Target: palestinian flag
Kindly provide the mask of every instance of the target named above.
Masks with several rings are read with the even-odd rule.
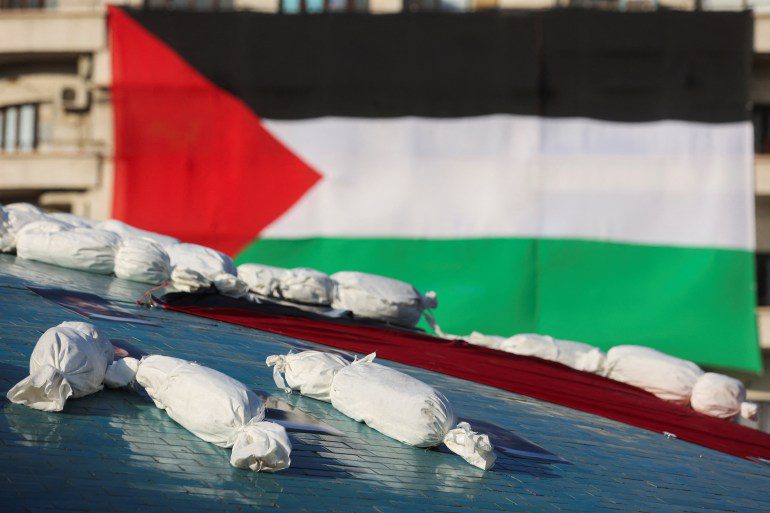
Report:
[[[110,14],[116,153],[114,216],[132,224],[224,250],[243,262],[314,267],[329,273],[350,268],[395,277],[439,293],[438,321],[448,333],[544,333],[607,347],[619,344],[645,344],[703,364],[755,371],[761,369],[755,323],[754,264],[753,158],[748,89],[752,37],[750,13],[666,12],[630,14],[572,10],[520,13],[356,16],[352,15],[281,16],[252,13],[195,13],[111,9]]]

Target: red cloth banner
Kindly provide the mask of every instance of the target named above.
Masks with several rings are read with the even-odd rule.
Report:
[[[604,417],[660,433],[672,433],[680,439],[744,458],[770,458],[770,435],[722,419],[706,416],[686,407],[666,402],[643,390],[599,376],[575,370],[560,364],[533,357],[520,356],[472,345],[462,341],[450,341],[427,335],[394,329],[270,314],[233,308],[178,307],[166,305],[170,309],[364,354],[374,352],[381,358],[473,381]]]

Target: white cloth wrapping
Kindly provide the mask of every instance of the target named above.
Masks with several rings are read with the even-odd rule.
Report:
[[[249,287],[243,280],[231,274],[226,273],[222,273],[213,278],[213,284],[219,293],[225,296],[236,298],[241,298],[249,294]]]
[[[506,340],[506,337],[494,335],[488,335],[475,331],[470,334],[462,338],[464,340],[471,344],[494,349],[499,349],[502,342]]]
[[[553,337],[535,334],[518,334],[500,342],[497,349],[522,356],[532,356],[551,361],[557,362],[577,370],[599,374],[603,374],[605,365],[605,354],[599,349],[588,344],[566,340],[554,339]]]
[[[10,227],[9,224],[8,213],[5,208],[1,203],[0,206],[0,252],[6,252],[11,250],[6,248],[10,246],[10,235],[9,231]]]
[[[136,373],[136,382],[144,388],[158,408],[164,409],[171,418],[200,438],[221,447],[232,447],[230,463],[239,468],[271,472],[287,468],[290,464],[291,444],[284,428],[277,424],[263,421],[265,413],[265,405],[257,395],[240,382],[220,372],[188,361],[164,356],[152,355],[142,359]]]
[[[694,410],[707,415],[720,418],[730,419],[740,414],[742,405],[746,398],[746,392],[742,383],[738,380],[722,374],[708,372],[699,377],[693,387],[690,400],[690,404]]]
[[[240,264],[237,269],[237,276],[248,285],[250,291],[256,294],[268,297],[280,297],[279,287],[284,275],[288,270],[283,268],[259,264]]]
[[[469,463],[484,470],[490,469],[496,460],[492,444],[489,439],[488,435],[476,433],[467,422],[459,422],[457,427],[448,431],[443,440],[445,445],[453,452],[459,455]]]
[[[69,397],[78,398],[97,392],[102,389],[107,368],[113,361],[114,349],[106,337],[91,324],[79,322],[64,322],[57,326],[49,329],[39,338],[30,358],[30,376],[18,383],[8,392],[7,397],[11,402],[46,411],[61,411]]]
[[[287,270],[282,276],[279,285],[279,289],[280,297],[287,300],[301,303],[317,305],[330,305],[332,301],[332,296],[334,284],[330,277],[324,273],[310,268],[295,268]]]
[[[318,305],[331,305],[334,284],[330,277],[324,273],[310,268],[299,268],[289,269],[259,264],[243,264],[238,267],[238,276],[248,284],[249,290],[257,294],[299,303]]]
[[[160,284],[170,279],[170,260],[166,252],[161,245],[151,239],[130,237],[123,239],[116,253],[114,271],[117,277],[133,281],[152,284]]]
[[[19,257],[43,262],[67,268],[102,274],[110,274],[114,272],[115,254],[120,243],[120,237],[111,232],[97,229],[81,228],[76,228],[54,232],[32,229],[24,229],[19,233],[17,241],[17,253]]]
[[[191,269],[181,268],[174,268],[170,276],[173,287],[180,292],[194,292],[208,288],[212,285],[212,281],[207,278],[200,273]]]
[[[121,388],[126,387],[134,382],[136,373],[139,365],[139,360],[132,357],[125,357],[114,361],[114,362],[108,366],[103,383],[109,388]]]
[[[693,388],[698,379],[703,375],[703,371],[694,363],[668,355],[654,349],[641,346],[624,345],[614,347],[608,351],[606,362],[607,377],[643,389],[664,400],[684,405],[689,404]]]
[[[237,275],[236,268],[231,258],[223,253],[207,247],[195,244],[183,243],[168,246],[166,249],[170,258],[172,269],[180,268],[185,269],[190,269],[199,273],[212,282],[218,276],[223,273]]]
[[[73,227],[90,228],[94,228],[99,223],[93,220],[84,218],[70,213],[54,212],[46,215],[50,216],[49,217],[70,225]]]
[[[122,238],[147,238],[153,240],[165,248],[166,247],[179,243],[179,240],[173,237],[137,228],[118,220],[111,219],[97,223],[96,228],[112,232],[118,235]]]
[[[73,226],[68,224],[63,221],[47,216],[26,224],[16,233],[17,240],[22,233],[37,231],[50,233],[64,231],[74,228]]]
[[[326,402],[331,402],[330,392],[333,380],[338,371],[348,365],[347,361],[337,354],[309,350],[285,355],[270,355],[266,360],[267,367],[273,367],[274,381],[279,388],[286,390],[298,390],[302,395]]]
[[[4,215],[4,228],[0,234],[0,252],[12,252],[16,250],[18,232],[26,225],[38,221],[46,220],[47,216],[39,208],[27,203],[14,203],[3,207]]]
[[[431,447],[442,443],[446,434],[456,423],[456,417],[448,400],[439,392],[428,385],[408,375],[387,367],[372,362],[374,355],[370,355],[365,358],[340,369],[333,380],[330,395],[332,405],[342,413],[390,437],[409,445],[420,447]]]
[[[331,277],[334,282],[334,292],[331,306],[336,309],[351,311],[355,317],[377,320],[407,327],[414,327],[419,321],[425,309],[437,308],[436,296],[433,291],[423,295],[415,289],[412,285],[405,282],[381,276],[358,272],[345,271],[335,273]]]
[[[755,403],[746,401],[741,404],[741,410],[740,415],[744,418],[754,422],[756,422],[758,418],[758,405]]]

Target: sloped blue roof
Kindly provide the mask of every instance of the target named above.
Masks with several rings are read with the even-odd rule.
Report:
[[[379,360],[437,387],[451,400],[460,416],[492,422],[525,437],[569,462],[551,463],[499,454],[496,466],[485,473],[451,454],[405,446],[345,417],[327,404],[277,390],[264,360],[270,354],[285,353],[295,345],[293,339],[169,311],[134,307],[134,303],[149,287],[110,277],[81,273],[0,254],[0,511],[56,510],[169,512],[262,510],[276,508],[292,511],[565,511],[726,511],[747,512],[770,511],[770,466],[741,459],[596,416],[437,373]],[[121,339],[141,350],[193,360],[221,371],[343,432],[343,436],[290,431],[293,447],[291,468],[275,474],[254,473],[229,466],[229,451],[200,440],[180,426],[145,398],[133,392],[106,390],[86,398],[70,401],[62,413],[47,413],[9,403],[4,393],[27,374],[29,354],[42,331],[65,320],[77,320],[74,314],[24,288],[28,285],[60,287],[97,294],[158,323],[159,327],[103,321],[94,322],[113,339]]]

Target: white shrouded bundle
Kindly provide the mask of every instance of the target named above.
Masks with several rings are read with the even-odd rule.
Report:
[[[195,271],[203,276],[211,282],[222,273],[237,275],[236,268],[232,260],[228,255],[207,247],[195,244],[185,243],[169,245],[166,249],[170,258],[172,269],[187,269]]]
[[[181,359],[157,355],[144,357],[140,362],[125,362],[122,383],[133,367],[137,367],[135,381],[144,388],[157,407],[166,411],[171,418],[201,439],[221,447],[232,448],[230,463],[239,468],[271,472],[287,468],[290,464],[291,443],[284,428],[278,424],[264,421],[265,406],[262,400],[242,383],[216,370]]]
[[[279,293],[282,298],[291,301],[308,304],[321,305],[330,305],[332,301],[333,282],[329,276],[319,271],[308,268],[296,268],[289,269],[283,275],[279,284]]]
[[[679,404],[685,405],[689,404],[693,388],[698,379],[703,375],[703,371],[694,363],[668,355],[654,349],[641,346],[624,345],[614,347],[608,351],[606,363],[607,377],[643,389],[662,399]]]
[[[278,387],[285,390],[294,389],[306,396],[329,402],[340,412],[400,442],[417,447],[430,447],[445,443],[447,447],[470,463],[482,469],[490,469],[496,459],[488,436],[473,432],[467,423],[458,423],[450,403],[442,394],[428,385],[399,371],[373,363],[375,353],[350,364],[337,355],[312,351],[304,351],[296,354],[270,356],[267,360],[268,366],[274,366],[274,378]],[[286,382],[281,378],[283,372]]]
[[[170,276],[174,288],[179,291],[184,292],[195,292],[209,288],[213,282],[200,273],[191,269],[183,268],[174,268]]]
[[[337,410],[359,422],[363,422],[374,429],[403,443],[418,447],[430,447],[445,443],[447,447],[470,463],[485,470],[491,468],[496,458],[488,436],[474,433],[467,424],[455,427],[457,421],[450,403],[441,393],[428,385],[406,374],[372,362],[375,355],[372,354],[339,370],[333,380],[330,395],[332,404]]]
[[[474,331],[462,339],[473,345],[495,349],[499,349],[502,342],[506,340],[506,337],[494,335],[488,335],[475,331]]]
[[[219,293],[225,296],[236,298],[240,298],[248,295],[249,291],[248,285],[241,279],[231,274],[225,273],[221,273],[213,279],[213,284]]]
[[[126,357],[114,361],[107,369],[104,380],[105,386],[113,389],[126,387],[134,382],[140,361],[131,357]]]
[[[70,213],[54,212],[47,215],[48,217],[70,225],[73,227],[90,228],[94,228],[99,223],[93,220],[84,218]]]
[[[104,230],[84,228],[77,228],[58,231],[48,231],[30,227],[24,229],[18,234],[17,245],[17,253],[19,257],[39,261],[64,267],[102,274],[110,274],[114,272],[115,254],[120,243],[120,237],[113,233]]]
[[[250,291],[263,296],[270,297],[279,297],[279,287],[281,280],[287,269],[271,266],[259,264],[240,264],[237,269],[237,276],[248,285]]]
[[[30,375],[17,384],[8,392],[7,397],[11,402],[46,411],[61,411],[69,397],[78,398],[97,392],[102,389],[107,368],[113,361],[114,349],[106,337],[91,324],[79,322],[64,322],[57,326],[49,329],[40,337],[32,353],[30,360]]]
[[[147,238],[153,240],[162,246],[165,247],[179,243],[178,239],[168,236],[145,230],[134,227],[128,224],[114,219],[110,219],[99,223],[95,226],[96,228],[112,232],[125,239],[130,238]]]
[[[333,379],[339,370],[348,365],[347,361],[337,354],[314,351],[303,351],[299,353],[290,353],[286,355],[274,355],[267,358],[266,363],[269,367],[273,367],[274,381],[279,388],[296,390],[305,396],[327,402],[331,402],[330,392]]]
[[[332,405],[341,412],[357,421],[365,423],[374,429],[403,443],[418,447],[431,447],[440,444],[448,431],[454,427],[457,421],[450,403],[442,394],[426,384],[408,375],[373,362],[373,355],[371,355],[339,370],[333,380],[330,395]]]
[[[238,267],[238,277],[247,283],[250,291],[263,296],[277,298],[300,303],[319,305],[331,305],[334,284],[330,277],[324,273],[310,268],[299,268],[289,269],[259,264],[243,264]]]
[[[502,341],[496,349],[523,356],[532,356],[551,361],[557,362],[577,370],[600,374],[604,372],[605,356],[601,350],[588,344],[564,340],[555,339],[549,336],[533,334],[518,334]]]
[[[358,272],[344,271],[335,273],[331,277],[335,284],[333,298],[331,306],[336,309],[351,311],[355,317],[381,321],[407,327],[413,327],[419,322],[424,310],[438,307],[435,292],[429,292],[423,295],[410,284],[405,282],[381,276]]]
[[[45,213],[37,207],[27,203],[16,203],[3,206],[4,220],[4,228],[0,230],[0,252],[12,252],[16,249],[18,232],[26,225],[34,222],[48,219]]]
[[[694,410],[707,415],[722,418],[729,419],[741,414],[743,404],[746,398],[746,392],[742,383],[738,380],[721,374],[708,372],[700,376],[694,385],[690,400],[691,405]]]
[[[116,253],[114,269],[115,275],[120,278],[150,284],[160,284],[170,279],[170,261],[168,255],[161,245],[151,239],[130,237],[123,240]]]

